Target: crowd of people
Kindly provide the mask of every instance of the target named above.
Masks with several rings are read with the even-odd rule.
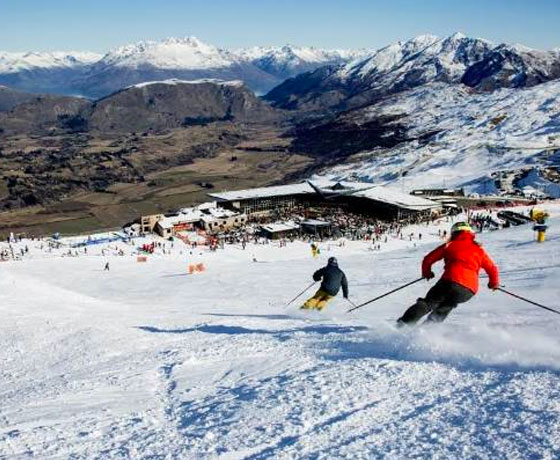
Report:
[[[203,236],[189,240],[177,235],[185,243],[187,254],[191,254],[202,244],[213,252],[223,248],[227,245],[238,245],[244,250],[251,245],[268,245],[270,241],[261,231],[261,227],[268,224],[289,223],[295,224],[293,229],[288,231],[277,240],[276,244],[284,248],[289,242],[300,241],[309,243],[337,240],[337,244],[342,245],[347,241],[362,241],[371,242],[370,250],[381,250],[383,245],[391,239],[399,239],[416,243],[422,241],[422,234],[418,227],[424,225],[428,226],[440,218],[450,223],[453,217],[449,214],[425,213],[417,213],[391,220],[385,220],[341,206],[315,205],[311,207],[301,205],[288,208],[279,208],[265,215],[250,215],[247,224],[242,227],[230,229],[217,234]],[[56,250],[61,256],[75,257],[81,255],[88,255],[88,247],[97,241],[89,237],[79,243],[63,243],[57,238],[52,236],[41,238],[28,238],[24,241],[31,242],[43,252],[51,253]],[[151,241],[136,248],[133,240],[129,240],[130,251],[116,245],[93,245],[100,247],[100,255],[131,255],[143,253],[169,255],[173,253],[174,241]],[[504,226],[491,210],[470,213],[468,221],[475,231],[479,232]],[[6,241],[6,245],[0,246],[0,260],[21,259],[29,252],[28,246],[19,244],[14,248],[13,244],[21,243],[21,235],[12,235]],[[301,224],[309,220],[323,222],[328,224],[314,229]],[[438,231],[440,239],[448,239],[447,231],[439,229]],[[415,225],[415,231],[409,231],[411,225]]]

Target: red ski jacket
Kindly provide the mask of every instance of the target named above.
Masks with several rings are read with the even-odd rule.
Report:
[[[483,268],[489,276],[489,287],[494,288],[499,286],[499,276],[497,267],[485,251],[474,239],[474,235],[468,231],[463,231],[447,243],[440,246],[431,252],[423,259],[422,266],[422,275],[427,278],[431,278],[431,266],[439,260],[444,259],[445,265],[442,279],[453,281],[469,289],[475,294],[478,290],[478,276],[480,268]]]

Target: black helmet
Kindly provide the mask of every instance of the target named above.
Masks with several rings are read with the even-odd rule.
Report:
[[[337,259],[334,257],[329,257],[328,262],[329,265],[337,265]]]

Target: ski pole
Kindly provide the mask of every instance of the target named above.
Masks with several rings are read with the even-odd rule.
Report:
[[[417,279],[399,287],[392,290],[376,297],[372,299],[354,307],[348,310],[347,309],[347,313],[351,312],[357,309],[367,305],[378,300],[391,294],[407,287],[420,281],[424,279],[424,277],[422,277]]]
[[[528,303],[547,310],[553,312],[560,315],[560,311],[551,308],[538,303],[513,293],[506,290],[501,287],[499,287],[496,289],[511,296]]]
[[[293,302],[307,291],[314,285],[318,282],[316,281],[315,281],[307,287],[295,297],[286,304],[286,308],[287,307]]]
[[[345,299],[353,306],[351,307],[353,307],[357,308],[356,304],[353,302],[348,298]]]

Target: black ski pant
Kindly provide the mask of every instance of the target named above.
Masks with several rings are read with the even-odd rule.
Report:
[[[428,313],[430,313],[426,321],[433,322],[442,322],[455,307],[460,303],[464,303],[473,297],[474,293],[467,288],[455,282],[443,279],[440,279],[428,292],[425,298],[419,298],[415,304],[408,308],[404,314],[398,321],[401,323],[413,325]]]

